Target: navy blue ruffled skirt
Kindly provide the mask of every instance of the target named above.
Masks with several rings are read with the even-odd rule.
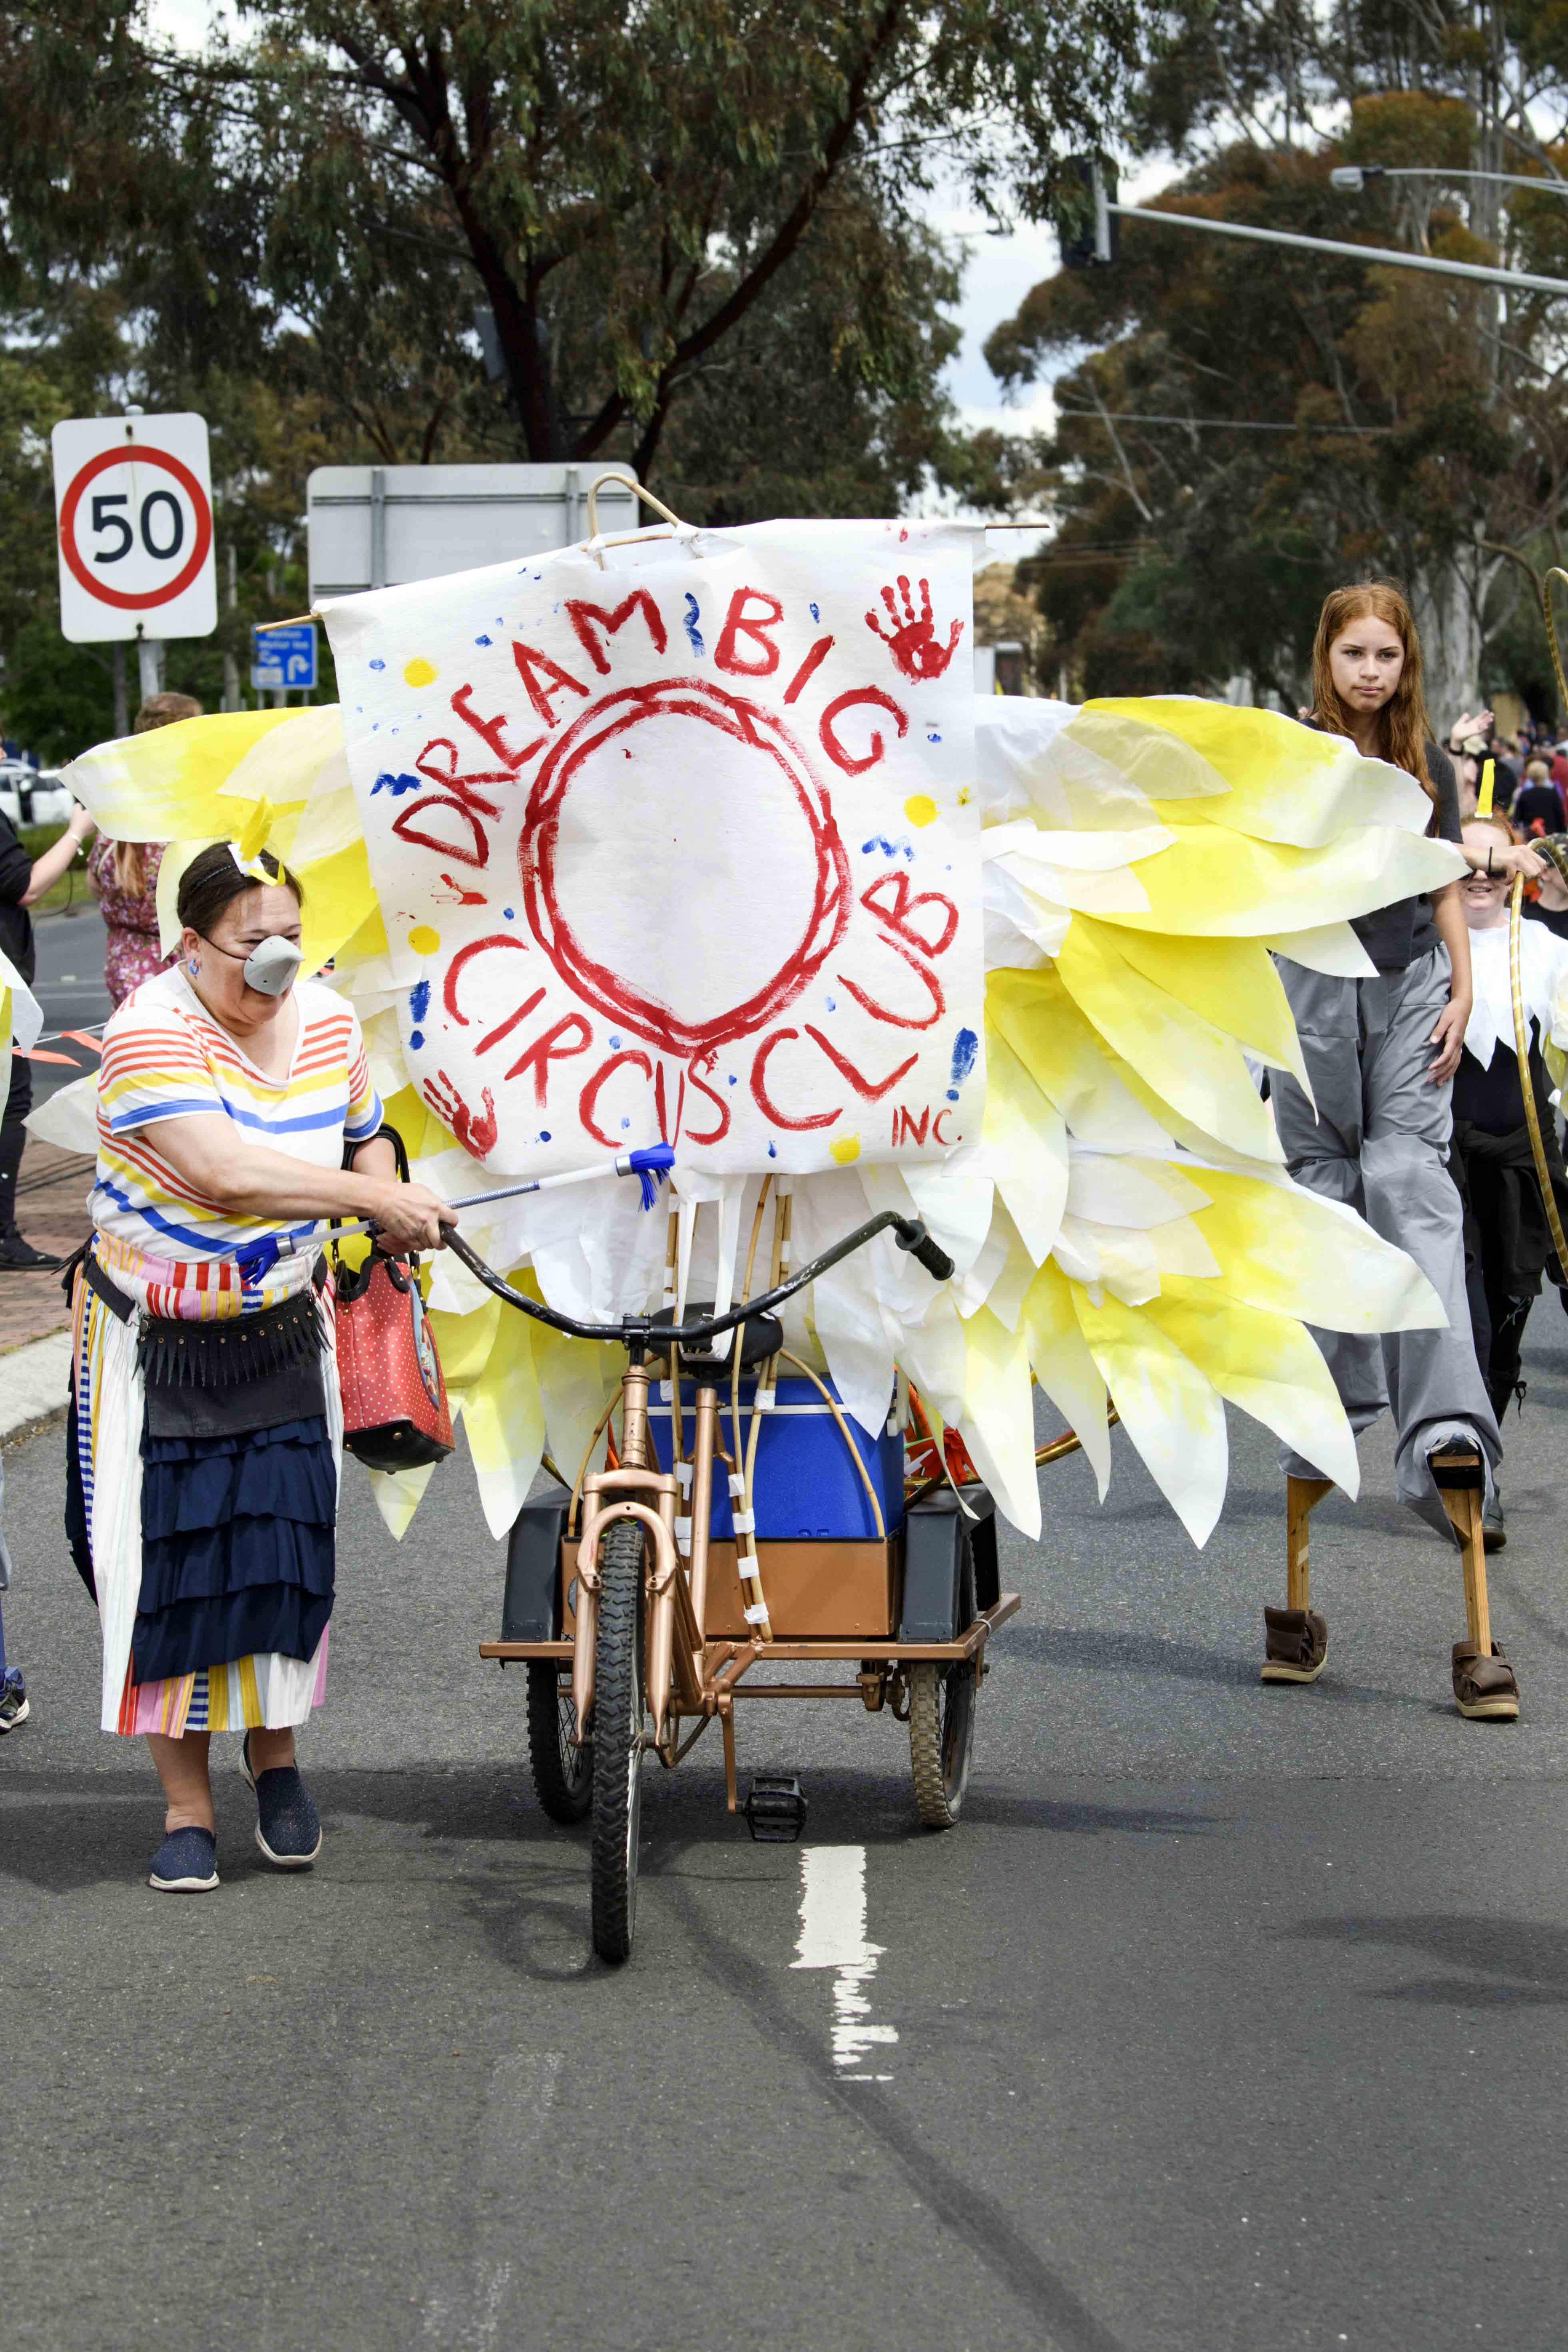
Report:
[[[331,1614],[334,1586],[337,1475],[327,1421],[319,1415],[239,1435],[203,1438],[142,1438],[142,1574],[132,1642],[132,1677],[138,1685],[181,1676],[254,1654],[274,1653],[306,1661],[314,1654]]]

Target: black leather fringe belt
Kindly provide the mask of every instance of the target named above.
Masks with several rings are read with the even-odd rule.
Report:
[[[312,1289],[271,1308],[216,1321],[199,1322],[153,1317],[142,1310],[110,1279],[89,1248],[82,1261],[83,1275],[93,1293],[123,1322],[138,1319],[138,1360],[145,1389],[149,1434],[202,1436],[241,1433],[323,1413],[325,1334]],[[324,1260],[316,1279],[324,1278]]]

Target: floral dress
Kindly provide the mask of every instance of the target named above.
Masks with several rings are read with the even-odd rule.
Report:
[[[121,889],[116,879],[116,843],[100,835],[90,854],[87,868],[99,897],[107,929],[105,973],[107,989],[114,1009],[118,1009],[142,982],[166,966],[160,946],[155,889],[163,852],[162,845],[143,844],[144,893],[132,898]]]

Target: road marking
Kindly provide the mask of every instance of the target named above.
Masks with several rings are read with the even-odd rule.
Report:
[[[800,1849],[801,1883],[800,1922],[794,1969],[834,1969],[832,2044],[835,2067],[847,2080],[891,2081],[891,2074],[871,2073],[863,2063],[872,2047],[898,2042],[897,2028],[870,2022],[870,2001],[866,1991],[884,1948],[868,1942],[866,1934],[866,1858],[863,1845],[819,1846]]]
[[[524,2162],[542,2139],[557,2091],[564,2057],[560,2053],[511,2053],[499,2060],[493,2069],[479,2126],[471,2181],[478,2244],[465,2280],[432,2289],[425,2302],[423,2335],[426,2344],[438,2344],[456,2352],[490,2352],[500,2342],[513,2280],[513,2262],[500,2250],[514,2242]],[[504,2341],[520,2340],[513,2331]]]

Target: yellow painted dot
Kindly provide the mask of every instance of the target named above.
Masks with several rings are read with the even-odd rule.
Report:
[[[914,794],[904,803],[904,814],[911,824],[917,828],[923,828],[935,821],[938,812],[934,800],[927,794]]]
[[[848,1134],[835,1140],[830,1147],[832,1159],[840,1166],[850,1164],[859,1157],[860,1142],[858,1135]]]
[[[430,926],[422,924],[413,928],[408,936],[408,946],[416,953],[422,956],[434,955],[440,948],[440,934]]]
[[[972,804],[974,796],[973,788],[967,785],[961,788],[957,795],[957,802],[960,806],[967,806]]]
[[[405,683],[416,688],[426,686],[434,682],[438,675],[437,667],[422,657],[415,657],[405,665],[403,673]]]

